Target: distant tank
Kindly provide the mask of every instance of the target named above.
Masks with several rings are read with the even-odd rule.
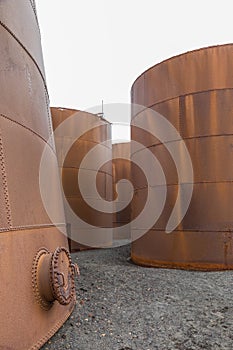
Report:
[[[65,201],[67,200],[68,205],[65,210],[71,252],[89,248],[94,248],[112,245],[112,228],[113,214],[104,212],[92,207],[104,200],[111,202],[113,194],[112,164],[111,125],[107,120],[97,115],[82,111],[64,108],[57,108],[53,107],[51,109],[58,159],[60,168]],[[70,137],[75,130],[80,131],[81,135],[75,139],[63,161],[62,160],[64,149],[63,145],[69,141]],[[97,146],[98,148],[94,157],[85,163],[81,163]],[[102,233],[101,238],[97,235],[97,228],[108,228],[108,233]],[[94,159],[103,162],[98,172],[94,163]],[[84,177],[84,183],[80,186],[78,177],[81,170]],[[68,123],[66,128],[60,132],[58,126],[62,127],[66,121]],[[72,216],[72,210],[79,220],[78,223]],[[95,193],[94,186],[96,186],[98,193]],[[84,134],[79,130],[87,130]]]
[[[190,205],[184,218],[171,234],[165,233],[165,228],[175,203],[179,187],[183,185],[179,183],[176,166],[167,151],[164,144],[150,134],[132,127],[132,139],[142,143],[153,153],[163,166],[167,181],[167,199],[165,207],[159,220],[140,238],[135,241],[132,246],[132,260],[136,263],[147,266],[180,268],[202,270],[233,269],[233,217],[231,204],[233,196],[233,125],[232,121],[233,107],[233,45],[229,44],[201,49],[176,56],[156,65],[145,72],[134,82],[132,89],[132,103],[145,106],[163,115],[178,131],[185,142],[193,164],[194,178],[193,193]],[[146,183],[140,183],[138,174],[132,172],[132,177],[137,185],[135,190],[138,200],[133,205],[132,212],[136,212],[138,203],[144,200],[148,188]],[[147,127],[156,126],[152,117],[144,121]],[[176,141],[170,140],[170,146]],[[132,120],[136,117],[133,113]]]
[[[127,182],[131,180],[131,175],[130,152],[130,142],[124,142],[120,143],[115,143],[112,145],[113,163],[113,180],[115,200],[114,206],[113,225],[115,232],[113,238],[114,242],[118,243],[126,241],[130,241],[131,237],[130,229],[126,225],[130,223],[131,217],[131,205],[129,189]],[[118,181],[121,181],[122,185],[121,190],[117,187]],[[117,230],[117,227],[121,227],[124,226],[123,230]],[[124,209],[120,209],[122,205],[124,205]],[[119,193],[120,190],[123,193]],[[118,199],[121,198],[121,200]]]

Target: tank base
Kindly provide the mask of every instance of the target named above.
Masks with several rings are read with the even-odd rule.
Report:
[[[163,268],[170,269],[176,269],[194,271],[216,271],[233,270],[233,265],[225,266],[227,265],[221,264],[216,264],[200,263],[196,262],[198,263],[189,262],[191,263],[170,262],[155,260],[149,260],[143,259],[132,254],[131,255],[131,261],[136,264],[143,267]]]

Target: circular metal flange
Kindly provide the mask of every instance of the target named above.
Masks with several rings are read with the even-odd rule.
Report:
[[[75,297],[75,283],[74,281],[75,273],[78,268],[72,263],[70,255],[67,249],[63,247],[58,247],[53,253],[48,251],[46,248],[41,248],[37,253],[33,261],[32,276],[32,283],[35,296],[38,303],[45,310],[49,310],[55,301],[56,300],[62,305],[68,305]]]

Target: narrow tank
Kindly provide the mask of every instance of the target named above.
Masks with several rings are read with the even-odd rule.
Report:
[[[131,217],[131,196],[130,189],[127,182],[131,180],[131,174],[130,151],[130,142],[124,142],[120,143],[115,143],[112,145],[113,163],[113,184],[115,199],[114,203],[113,228],[124,226],[126,228],[118,232],[116,228],[113,238],[114,242],[120,242],[125,240],[130,241],[131,237],[130,231],[126,225],[130,223]],[[121,188],[117,187],[118,180],[121,181]],[[121,191],[121,193],[118,192]]]
[[[0,293],[1,297],[0,320],[0,348],[14,350],[39,349],[59,328],[69,316],[75,304],[74,271],[69,255],[67,238],[57,227],[58,222],[53,222],[49,217],[42,201],[39,177],[41,159],[45,145],[49,142],[48,163],[47,175],[52,179],[53,185],[48,192],[52,202],[56,203],[56,213],[60,225],[65,224],[64,214],[59,185],[57,181],[58,169],[56,165],[56,155],[52,137],[48,142],[52,129],[47,88],[45,79],[39,31],[34,2],[26,0],[18,1],[0,1],[0,80],[1,84],[0,103],[0,200],[1,205],[0,216],[0,270],[1,274]],[[64,284],[59,280],[62,273]]]
[[[53,107],[51,110],[53,125],[55,132],[55,139],[64,193],[64,201],[69,204],[65,207],[65,211],[71,252],[83,249],[100,247],[112,245],[112,210],[106,213],[102,203],[106,201],[111,205],[113,193],[112,164],[111,158],[112,154],[111,137],[111,124],[103,118],[97,115],[82,111],[64,108],[57,108]],[[79,135],[75,136],[72,144],[70,144],[67,154],[64,157],[64,145],[75,130],[79,131]],[[79,176],[82,171],[83,181],[80,182]],[[71,210],[73,211],[76,217],[72,216]],[[98,170],[96,162],[100,163]]]
[[[141,237],[132,244],[132,260],[136,263],[147,266],[208,270],[233,269],[233,217],[231,205],[231,201],[233,194],[233,125],[232,121],[233,109],[233,77],[231,73],[233,68],[233,44],[228,44],[192,51],[169,59],[152,67],[142,74],[134,83],[132,87],[132,103],[142,105],[159,113],[177,129],[185,143],[191,158],[193,169],[194,178],[192,198],[187,213],[172,233],[165,233],[166,226],[176,201],[179,188],[182,188],[175,163],[168,151],[165,144],[148,132],[149,128],[155,127],[153,117],[145,119],[144,128],[132,128],[132,138],[145,146],[159,161],[163,168],[166,177],[167,187],[167,195],[165,207],[157,222]],[[145,182],[141,182],[136,172],[132,174],[136,185],[135,191],[138,200],[134,202],[132,211],[136,212],[138,203],[144,200],[148,187]],[[176,141],[170,139],[170,147]],[[137,116],[133,112],[132,121]]]

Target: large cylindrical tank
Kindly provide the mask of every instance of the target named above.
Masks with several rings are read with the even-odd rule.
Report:
[[[179,187],[183,185],[179,181],[175,164],[163,143],[146,131],[138,128],[132,128],[132,139],[144,144],[156,157],[160,162],[165,172],[167,184],[167,197],[164,209],[158,221],[140,238],[135,241],[132,246],[132,260],[139,264],[149,266],[212,270],[233,268],[233,215],[231,203],[233,196],[233,124],[232,120],[233,110],[233,44],[205,48],[190,52],[174,57],[154,66],[142,74],[134,83],[132,89],[132,102],[149,108],[163,115],[178,131],[185,142],[193,164],[194,179],[192,199],[186,214],[181,222],[172,233],[165,233],[165,228],[175,204]],[[136,190],[138,201],[133,204],[133,213],[136,209],[137,204],[144,199],[148,185],[140,183],[136,173],[132,174],[137,185]],[[156,128],[153,117],[145,120],[146,130],[152,126]],[[170,140],[171,147],[174,140]],[[132,120],[137,116],[133,114]]]
[[[131,219],[131,196],[130,189],[128,183],[131,179],[131,174],[130,151],[130,142],[123,142],[121,143],[115,143],[112,145],[113,165],[113,179],[114,195],[115,199],[114,204],[113,227],[115,228],[115,232],[113,238],[115,243],[119,243],[125,241],[130,241],[131,237],[130,231],[127,225]],[[117,187],[117,183],[121,180],[121,188]],[[123,225],[123,230],[117,230],[117,227],[122,227]],[[123,206],[124,209],[122,209],[122,204]],[[121,193],[118,192],[121,191]]]
[[[0,99],[0,201],[1,205],[0,216],[0,273],[1,277],[0,290],[1,301],[0,316],[0,348],[14,350],[39,349],[58,329],[69,316],[75,304],[73,278],[73,270],[67,250],[68,246],[66,236],[58,230],[55,223],[51,221],[44,207],[41,196],[39,178],[41,157],[45,146],[52,131],[48,94],[45,79],[39,31],[34,2],[26,0],[18,1],[0,1],[0,82],[1,86]],[[49,191],[50,200],[56,204],[56,210],[60,225],[64,224],[64,213],[57,178],[58,170],[56,166],[56,152],[51,138],[49,146],[49,153],[47,174],[53,181],[53,185]],[[60,273],[63,273],[65,283],[63,287],[57,278]]]
[[[112,245],[112,212],[104,212],[104,206],[100,204],[105,200],[111,205],[113,190],[112,168],[111,155],[112,157],[111,134],[111,124],[103,118],[97,115],[82,111],[64,108],[51,108],[52,119],[55,132],[55,139],[65,199],[69,205],[65,207],[66,218],[68,229],[70,248],[72,252],[82,249],[99,247]],[[67,143],[75,129],[81,133],[73,141],[64,157],[64,146]],[[80,170],[84,176],[84,182],[80,183],[79,178]],[[100,161],[100,169],[96,168],[95,160]],[[77,218],[73,218],[70,213],[70,208],[75,214]],[[90,155],[90,157],[84,164],[83,160]],[[99,204],[101,209],[92,207]],[[97,228],[102,231],[99,236]],[[97,194],[94,190],[95,186],[97,190]],[[104,229],[108,229],[106,235]],[[90,154],[94,150],[94,155]]]

